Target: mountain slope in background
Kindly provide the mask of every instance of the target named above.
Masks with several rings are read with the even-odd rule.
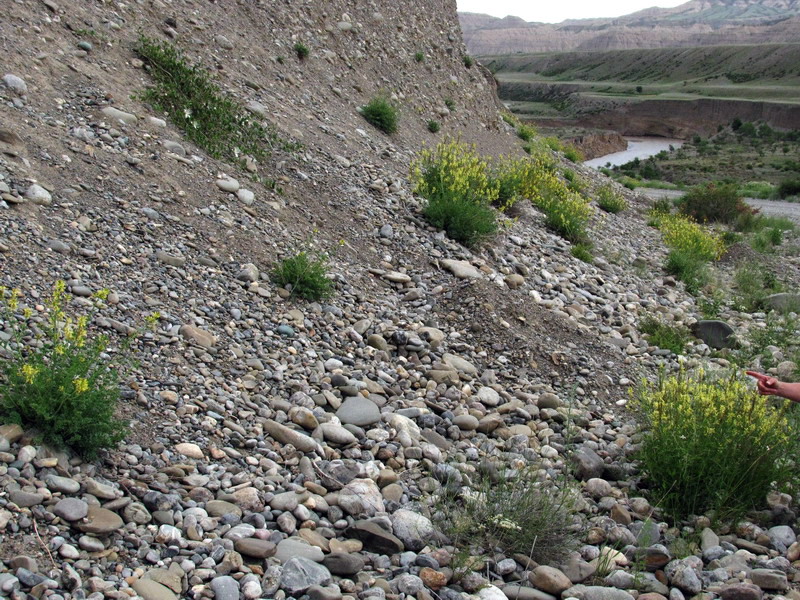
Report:
[[[466,45],[472,54],[481,55],[579,50],[580,51],[730,44],[788,43],[797,41],[800,24],[800,0],[692,0],[672,9],[652,8],[614,19],[575,19],[556,24],[531,23],[511,16],[501,19],[482,14],[460,13],[459,17]]]

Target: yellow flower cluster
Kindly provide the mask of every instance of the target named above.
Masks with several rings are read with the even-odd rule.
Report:
[[[33,383],[40,370],[39,368],[27,363],[20,368],[19,373],[25,380],[29,384]]]
[[[475,146],[455,140],[441,142],[434,150],[424,150],[411,166],[411,177],[415,184],[414,192],[430,200],[454,198],[465,199],[490,204],[498,198],[498,188],[490,179],[487,161],[478,154]]]
[[[665,244],[670,248],[686,252],[705,260],[718,260],[725,251],[725,245],[722,238],[710,232],[686,216],[676,214],[662,216],[659,220],[659,228],[662,232]]]
[[[747,439],[748,446],[756,448],[767,441],[778,442],[788,441],[791,429],[786,412],[772,407],[755,391],[740,380],[733,378],[710,380],[702,372],[696,377],[690,377],[684,374],[666,378],[657,385],[645,384],[639,399],[652,429],[661,436],[668,437],[672,434],[675,439],[710,439],[723,434],[731,444]]]

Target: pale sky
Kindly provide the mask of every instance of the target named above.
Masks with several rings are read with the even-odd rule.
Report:
[[[457,0],[458,11],[488,14],[497,17],[504,17],[510,15],[520,17],[526,21],[556,23],[568,19],[607,17],[617,17],[655,6],[662,7],[674,7],[687,2],[689,0],[571,0],[567,1],[549,0]]]

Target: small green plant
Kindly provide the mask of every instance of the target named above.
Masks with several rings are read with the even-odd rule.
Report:
[[[414,56],[415,61],[419,63],[423,62],[425,58],[425,54],[421,51],[417,51]]]
[[[720,315],[725,302],[724,296],[720,290],[716,289],[698,299],[698,307],[704,319],[717,319]]]
[[[778,186],[776,193],[777,197],[781,199],[785,199],[800,195],[800,177],[795,177],[782,180]]]
[[[581,163],[584,159],[583,154],[574,146],[568,144],[564,146],[563,152],[565,157],[569,160],[574,163]]]
[[[763,229],[755,233],[751,240],[751,246],[757,251],[763,253],[773,252],[775,247],[781,245],[783,238],[783,233],[779,228],[769,228]]]
[[[385,133],[390,135],[397,132],[399,115],[397,108],[384,97],[374,97],[369,103],[362,107],[362,116],[372,125]]]
[[[490,206],[480,203],[472,202],[464,198],[444,198],[428,201],[423,212],[425,219],[436,228],[443,229],[449,237],[469,247],[476,247],[484,240],[494,234],[497,230],[496,213]]]
[[[455,101],[451,98],[444,98],[444,103],[447,108],[450,112],[455,112]]]
[[[0,287],[0,313],[11,338],[0,350],[5,359],[0,364],[0,418],[34,431],[41,441],[57,448],[68,448],[87,459],[94,459],[100,450],[113,447],[127,434],[127,423],[115,416],[119,392],[120,368],[129,363],[128,346],[124,344],[117,357],[107,358],[114,354],[108,337],[90,333],[91,314],[74,318],[65,315],[66,285],[58,280],[46,305],[48,313],[43,321],[35,318],[36,313],[30,308],[19,310],[20,291]],[[109,293],[105,290],[94,295],[95,312]],[[30,333],[36,339],[36,345],[27,344],[25,340]]]
[[[181,51],[167,42],[158,43],[142,35],[134,49],[147,66],[155,85],[140,94],[141,99],[151,104],[157,110],[166,112],[171,120],[188,138],[215,158],[236,162],[246,155],[259,159],[267,157],[275,147],[291,151],[297,147],[280,139],[274,128],[255,121],[243,107],[222,92],[212,80],[208,72],[199,65],[190,66]]]
[[[710,183],[705,185],[692,188],[687,194],[680,199],[678,205],[681,212],[692,217],[696,220],[702,222],[710,221],[714,222],[731,223],[735,221],[740,212],[749,210],[739,193],[738,187],[734,184],[722,184]]]
[[[511,126],[516,128],[518,122],[517,118],[513,115],[506,112],[502,112],[501,117],[505,123]]]
[[[463,59],[463,63],[466,68],[470,68],[472,67],[474,63],[474,59],[470,56],[468,55],[464,55]]]
[[[686,291],[693,295],[698,293],[710,282],[710,274],[707,265],[707,261],[699,258],[690,251],[671,249],[668,254],[665,269],[668,273],[684,283]]]
[[[648,335],[648,339],[651,344],[660,348],[669,350],[676,354],[682,354],[687,343],[691,337],[689,330],[682,326],[671,324],[652,316],[646,316],[641,322],[638,329],[643,333]]]
[[[525,142],[531,142],[536,135],[537,131],[533,126],[520,123],[517,127],[517,136]]]
[[[800,427],[796,412],[790,409],[787,402],[777,406],[767,402],[753,389],[733,375],[716,379],[701,373],[694,376],[682,372],[675,376],[661,377],[656,384],[643,383],[638,390],[636,403],[641,420],[643,442],[637,457],[649,482],[651,498],[657,499],[664,510],[677,521],[710,511],[720,520],[737,516],[743,512],[763,505],[767,494],[773,487],[782,490],[796,479],[795,458],[799,449]]]
[[[429,120],[427,124],[427,126],[428,130],[432,133],[436,133],[440,131],[440,124],[438,121],[434,120]]]
[[[687,217],[680,215],[660,214],[655,216],[659,228],[662,232],[665,243],[670,250],[668,255],[666,268],[668,272],[685,283],[688,292],[695,294],[708,282],[709,277],[706,264],[720,258],[725,249],[724,243],[720,237],[708,231]]]
[[[578,539],[573,527],[572,516],[574,511],[575,491],[563,481],[560,485],[539,479],[536,469],[528,468],[518,471],[500,471],[490,468],[485,468],[472,476],[470,488],[458,488],[452,485],[444,485],[434,507],[433,519],[454,542],[456,548],[470,548],[472,555],[491,553],[496,547],[509,554],[516,553],[526,555],[539,562],[556,562],[564,557],[577,545]]]
[[[327,258],[321,254],[313,255],[306,251],[301,251],[294,255],[286,258],[277,263],[270,274],[272,281],[278,285],[287,289],[294,296],[299,296],[307,300],[316,301],[332,296],[334,288],[333,282],[326,276],[327,266]]]
[[[740,265],[734,273],[733,281],[736,292],[735,303],[740,310],[751,312],[761,309],[764,299],[771,294],[779,293],[783,287],[773,273],[759,264],[753,262],[749,262]]]
[[[592,264],[594,257],[592,252],[593,248],[592,244],[588,242],[581,242],[573,245],[570,251],[572,256],[580,260],[589,264]]]
[[[621,212],[627,208],[627,203],[622,195],[615,191],[611,185],[612,184],[604,184],[597,190],[596,199],[599,207],[605,211],[614,214]]]
[[[310,49],[303,43],[299,41],[295,43],[293,48],[299,60],[304,60],[308,57],[310,53]]]

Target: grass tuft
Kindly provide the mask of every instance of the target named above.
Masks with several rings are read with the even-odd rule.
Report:
[[[333,282],[326,276],[327,260],[325,256],[321,255],[314,256],[306,251],[301,251],[295,255],[284,259],[275,265],[271,273],[271,278],[274,283],[287,289],[294,296],[299,296],[307,300],[316,301],[332,296],[334,288]]]
[[[378,129],[389,135],[396,133],[398,129],[398,119],[399,121],[398,109],[384,97],[374,97],[369,103],[362,107],[362,115],[369,123]]]

